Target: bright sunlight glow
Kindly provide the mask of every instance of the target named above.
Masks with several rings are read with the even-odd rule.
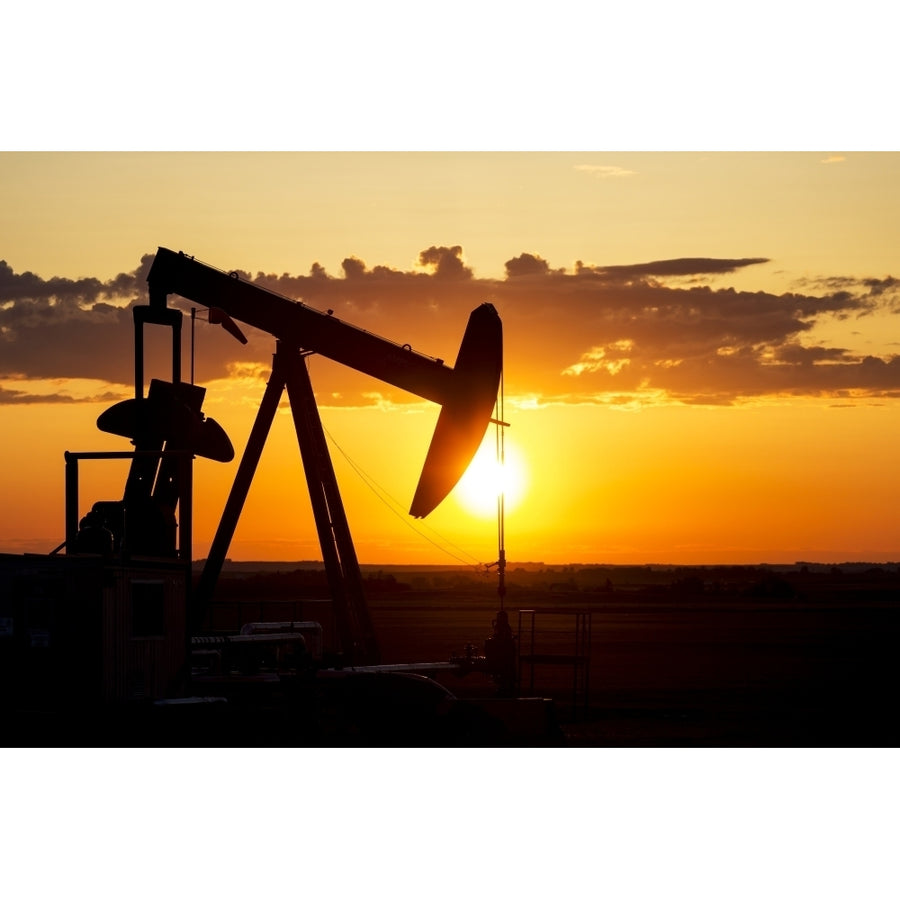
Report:
[[[464,508],[475,515],[490,517],[496,516],[498,496],[503,491],[505,509],[510,510],[522,499],[526,486],[526,469],[522,455],[516,446],[506,437],[504,452],[504,463],[502,468],[498,461],[495,432],[490,429],[476,455],[454,490],[455,496]]]

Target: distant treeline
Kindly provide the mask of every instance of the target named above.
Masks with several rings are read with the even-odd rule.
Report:
[[[313,599],[326,598],[330,596],[327,576],[325,570],[298,569],[291,571],[261,572],[237,575],[222,574],[216,584],[215,600],[228,600],[268,598],[283,596],[293,599]],[[366,593],[393,592],[408,590],[410,585],[398,582],[394,575],[380,572],[362,576]]]
[[[837,566],[799,563],[793,566],[625,566],[571,565],[528,568],[516,566],[506,572],[506,590],[512,599],[518,591],[533,592],[606,594],[661,593],[679,596],[725,594],[764,599],[787,599],[825,590],[834,593],[900,591],[900,567],[896,564],[849,564]],[[217,584],[215,598],[222,601],[269,598],[276,599],[328,599],[330,595],[325,568],[301,567],[289,570],[239,571],[223,572]],[[366,595],[409,592],[460,590],[493,591],[497,573],[462,569],[450,570],[392,567],[393,571],[378,570],[363,572],[363,584]]]

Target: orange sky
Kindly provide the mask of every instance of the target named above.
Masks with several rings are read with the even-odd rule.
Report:
[[[504,320],[506,441],[518,471],[506,523],[507,554],[512,561],[643,563],[729,563],[900,559],[900,483],[896,471],[900,369],[896,248],[900,225],[900,154],[826,152],[812,153],[132,153],[1,153],[0,166],[0,413],[5,439],[0,450],[0,552],[47,552],[63,539],[63,451],[128,448],[127,441],[97,431],[96,415],[132,390],[130,301],[146,302],[143,279],[157,245],[179,249],[396,341],[453,363],[469,310],[488,300]],[[360,560],[365,563],[490,562],[496,558],[496,524],[461,487],[422,524],[405,517],[436,419],[438,408],[315,356],[310,369]],[[242,559],[307,559],[319,557],[295,439],[287,412],[277,418],[229,555]],[[224,426],[240,455],[263,389],[274,341],[251,330],[246,348],[203,322],[197,333],[197,378],[208,389],[204,411]],[[237,465],[196,462],[195,557],[204,557]],[[123,469],[84,466],[84,504],[121,494]]]

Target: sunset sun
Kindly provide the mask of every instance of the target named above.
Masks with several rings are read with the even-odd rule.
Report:
[[[459,502],[468,511],[476,515],[488,517],[496,515],[498,496],[502,490],[504,497],[504,505],[507,510],[514,508],[524,495],[527,485],[527,474],[523,456],[516,446],[506,438],[503,465],[498,461],[495,436],[492,429],[484,440],[478,452],[462,477],[455,490]]]

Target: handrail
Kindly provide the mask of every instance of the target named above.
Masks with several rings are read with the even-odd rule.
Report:
[[[65,542],[53,552],[57,552],[64,546],[68,549],[74,547],[79,523],[79,469],[78,464],[80,460],[96,460],[150,458],[180,458],[182,462],[180,476],[182,480],[182,488],[179,501],[182,525],[180,529],[178,555],[180,559],[190,565],[192,558],[192,462],[194,455],[192,450],[174,450],[93,451],[65,451]]]

